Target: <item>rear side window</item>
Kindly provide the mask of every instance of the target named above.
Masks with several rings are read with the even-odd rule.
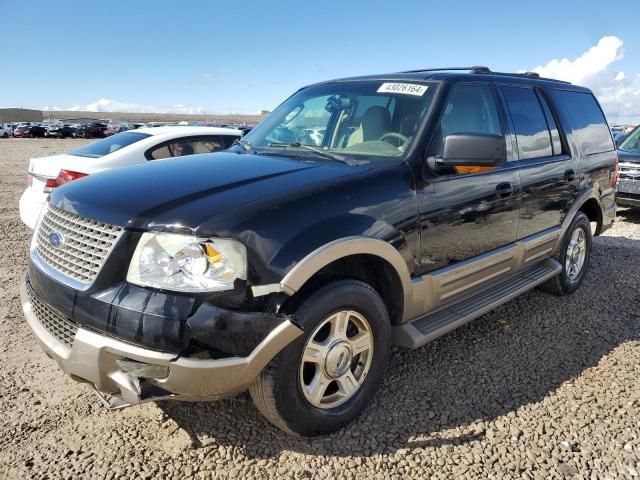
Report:
[[[559,101],[565,109],[573,128],[573,133],[582,152],[586,155],[605,152],[614,150],[614,146],[608,125],[601,110],[592,94],[588,93],[561,90],[557,92],[557,97]]]
[[[146,157],[150,160],[154,160],[189,155],[215,152],[227,148],[226,144],[220,136],[208,136],[204,137],[191,137],[179,138],[162,144],[150,150],[146,153]]]
[[[93,158],[98,158],[114,152],[150,136],[149,134],[137,132],[123,132],[97,141],[90,144],[77,150],[70,152],[71,155]]]
[[[514,124],[519,155],[519,160],[553,156],[553,150],[549,128],[544,112],[536,94],[532,88],[510,87],[501,87],[503,92]]]
[[[547,101],[543,95],[539,92],[537,92],[539,100],[543,108],[549,129],[551,137],[553,152],[554,155],[559,155],[563,153],[563,146],[558,127],[554,116],[549,106]]]

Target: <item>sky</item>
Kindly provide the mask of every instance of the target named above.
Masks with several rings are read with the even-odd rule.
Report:
[[[252,113],[272,109],[301,86],[327,79],[428,67],[483,65],[497,71],[530,71],[592,87],[612,123],[640,122],[640,0],[603,1],[474,1],[438,2],[421,0],[383,1],[374,0],[305,2],[288,0],[224,2],[218,1],[113,0],[92,2],[31,0],[27,2],[0,0],[0,106],[84,110],[195,113]]]

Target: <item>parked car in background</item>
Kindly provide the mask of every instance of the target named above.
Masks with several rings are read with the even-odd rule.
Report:
[[[113,125],[108,128],[105,130],[104,135],[105,137],[113,135],[127,131],[132,129],[134,128],[130,125],[126,124],[121,124],[123,125]]]
[[[12,131],[8,128],[5,126],[0,126],[0,137],[3,138],[7,138],[11,136],[12,135]]]
[[[619,160],[619,179],[617,184],[616,201],[618,205],[630,207],[640,207],[640,125],[631,132],[618,148]]]
[[[591,90],[532,74],[504,74],[473,66],[469,73],[421,70],[324,82],[299,89],[227,152],[137,166],[92,176],[53,191],[35,234],[27,272],[20,287],[25,320],[45,351],[73,378],[93,385],[107,406],[117,408],[157,399],[210,400],[236,395],[248,389],[259,411],[277,427],[302,436],[331,433],[356,418],[371,400],[382,383],[392,344],[415,349],[538,286],[561,297],[577,291],[589,269],[593,221],[596,236],[614,223],[617,153],[604,115]],[[425,369],[401,374],[446,376],[446,368],[434,373]],[[603,261],[591,275],[613,275]],[[310,128],[322,137],[306,144]],[[487,345],[487,358],[496,356],[492,345]],[[565,355],[573,355],[575,345],[568,343]],[[397,392],[419,397],[423,392]]]
[[[107,125],[102,123],[92,123],[88,124],[82,125],[76,129],[75,136],[77,138],[85,138],[89,139],[94,138],[105,138],[105,132],[107,129]]]
[[[59,138],[63,138],[74,137],[77,129],[69,125],[56,125],[48,128],[46,132],[46,137]]]
[[[21,198],[19,205],[21,219],[29,228],[33,229],[42,207],[51,191],[61,185],[87,175],[119,167],[169,158],[194,154],[215,152],[229,147],[242,135],[238,130],[201,127],[157,127],[149,129],[143,128],[116,134],[97,141],[65,154],[30,159],[28,174],[28,186]]]
[[[19,126],[14,130],[13,135],[15,137],[22,138],[26,138],[45,137],[46,129],[43,127],[36,125],[28,125],[26,126]]]
[[[624,132],[613,132],[613,135],[616,146],[619,147],[624,141],[628,136],[628,134]]]

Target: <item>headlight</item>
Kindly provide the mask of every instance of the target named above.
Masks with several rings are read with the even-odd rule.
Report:
[[[229,239],[206,239],[185,235],[165,233],[144,233],[140,239],[131,261],[127,276],[127,281],[137,285],[184,292],[198,292],[232,290],[236,279],[246,280],[246,248],[241,242]]]

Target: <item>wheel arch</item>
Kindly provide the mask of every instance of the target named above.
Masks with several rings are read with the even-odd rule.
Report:
[[[290,270],[280,282],[281,290],[291,297],[328,273],[334,273],[336,278],[354,278],[366,281],[376,289],[385,302],[393,323],[401,322],[412,299],[411,276],[406,262],[399,252],[389,243],[382,240],[365,237],[353,236],[336,240],[320,247],[308,254]]]
[[[582,212],[586,214],[590,221],[597,222],[596,236],[601,232],[603,221],[603,215],[602,208],[600,205],[600,194],[595,188],[589,188],[580,193],[569,209],[562,222],[561,227],[561,234],[559,238],[563,237],[578,212]]]

